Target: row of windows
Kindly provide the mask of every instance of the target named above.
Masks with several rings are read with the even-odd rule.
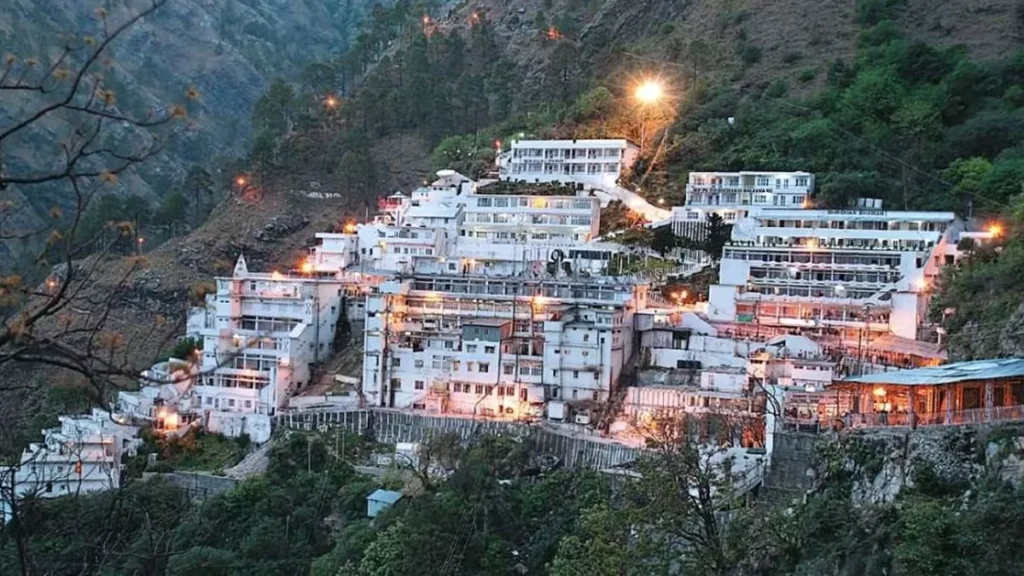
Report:
[[[529,207],[541,209],[552,209],[565,210],[569,209],[588,210],[593,207],[593,200],[580,198],[573,199],[536,197],[502,197],[485,197],[477,198],[476,207],[493,207],[497,208],[514,207]]]
[[[690,183],[697,186],[719,186],[740,187],[740,176],[707,176],[699,174],[691,174]],[[767,176],[755,176],[754,181],[754,185],[758,187],[771,187],[774,179],[774,185],[776,189],[785,189],[790,187],[790,178],[774,178]],[[810,176],[797,176],[793,178],[793,182],[796,187],[807,187],[810,183]]]
[[[235,356],[232,360],[231,366],[236,369],[241,369],[263,371],[270,371],[277,363],[277,359],[272,357]]]
[[[240,322],[240,328],[244,330],[250,330],[260,332],[289,332],[299,324],[299,320],[290,319],[254,317],[244,316]]]
[[[605,158],[619,158],[621,154],[621,149],[617,148],[599,148],[581,149],[573,148],[551,149],[529,148],[517,148],[513,150],[513,158],[527,158],[566,159],[586,158],[590,159]]]
[[[203,405],[207,407],[222,408],[241,408],[243,407],[248,410],[253,408],[253,400],[236,401],[234,398],[222,399],[217,399],[211,396],[206,396],[203,400]]]
[[[420,256],[433,256],[433,248],[413,248],[394,246],[392,249],[392,253],[397,254]]]
[[[898,231],[926,231],[941,232],[946,229],[947,224],[942,222],[894,221],[854,221],[832,220],[778,220],[771,219],[763,221],[762,226],[768,228],[801,228],[816,229],[820,228],[833,229],[860,230]]]
[[[512,174],[532,174],[541,173],[550,175],[557,174],[569,175],[578,174],[584,174],[595,175],[604,173],[609,174],[617,174],[619,170],[619,165],[615,163],[557,164],[547,164],[540,162],[527,162],[522,164],[514,164],[512,167]]]
[[[781,263],[852,265],[865,265],[899,267],[901,258],[898,254],[889,256],[883,255],[850,255],[831,252],[814,254],[805,252],[797,253],[785,253],[774,251],[767,252],[726,249],[724,257],[728,259]]]

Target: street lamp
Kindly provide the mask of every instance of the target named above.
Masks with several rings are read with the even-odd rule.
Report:
[[[634,95],[642,108],[642,124],[640,148],[640,154],[642,155],[645,149],[646,133],[646,121],[648,108],[653,105],[658,103],[664,96],[664,89],[661,83],[656,80],[649,79],[641,83],[636,89]]]

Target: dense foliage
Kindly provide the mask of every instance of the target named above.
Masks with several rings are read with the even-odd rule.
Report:
[[[942,478],[929,468],[920,467],[913,480],[892,503],[852,505],[851,490],[859,468],[842,464],[853,452],[824,451],[836,460],[823,487],[790,508],[745,507],[729,493],[728,474],[700,457],[694,444],[661,443],[635,465],[639,477],[617,477],[579,470],[541,470],[524,444],[506,438],[481,437],[463,450],[442,435],[439,445],[420,452],[431,464],[375,479],[357,474],[350,463],[362,459],[370,445],[353,436],[291,434],[272,448],[267,475],[246,481],[224,495],[190,503],[178,489],[158,481],[135,481],[122,491],[24,504],[18,523],[6,525],[0,545],[0,566],[4,573],[17,573],[23,560],[32,574],[307,574],[320,575],[519,574],[586,575],[696,573],[706,574],[997,575],[1022,573],[1024,560],[1015,550],[1024,532],[1024,493],[987,475],[970,488]],[[380,486],[406,490],[406,497],[372,521],[366,518],[366,496]],[[447,478],[418,483],[427,468],[449,470]]]

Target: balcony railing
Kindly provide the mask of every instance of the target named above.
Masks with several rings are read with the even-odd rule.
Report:
[[[964,425],[994,422],[1024,421],[1024,405],[1014,405],[988,408],[979,408],[973,409],[911,414],[907,412],[891,413],[851,414],[846,416],[845,424],[855,427],[919,426],[942,425]]]

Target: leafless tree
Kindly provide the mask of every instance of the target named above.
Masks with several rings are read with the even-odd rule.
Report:
[[[119,94],[105,84],[102,73],[113,44],[132,28],[171,0],[147,0],[136,11],[116,19],[102,9],[96,10],[97,34],[67,40],[49,61],[7,54],[0,64],[0,98],[11,112],[11,120],[0,124],[0,191],[17,189],[25,197],[41,196],[44,190],[60,195],[72,208],[68,214],[54,206],[50,222],[29,230],[14,225],[16,215],[27,208],[10,201],[0,202],[0,240],[26,240],[42,247],[32,253],[36,266],[52,267],[53,273],[39,286],[16,275],[0,276],[0,309],[6,318],[0,328],[0,370],[15,365],[48,365],[70,370],[87,378],[97,388],[98,398],[111,378],[134,375],[137,371],[128,360],[125,342],[107,323],[140,263],[136,260],[120,268],[103,286],[96,285],[99,272],[109,267],[111,245],[102,246],[98,238],[83,237],[82,218],[93,201],[118,182],[119,176],[159,154],[170,139],[183,130],[186,111],[180,104],[151,109],[141,118],[123,112],[118,105]],[[17,169],[13,153],[41,134],[53,134],[52,157],[38,158],[37,169]],[[107,227],[125,235],[133,234],[132,223],[109,223]],[[29,384],[6,377],[3,390],[20,390]],[[192,89],[182,99],[197,97]]]

